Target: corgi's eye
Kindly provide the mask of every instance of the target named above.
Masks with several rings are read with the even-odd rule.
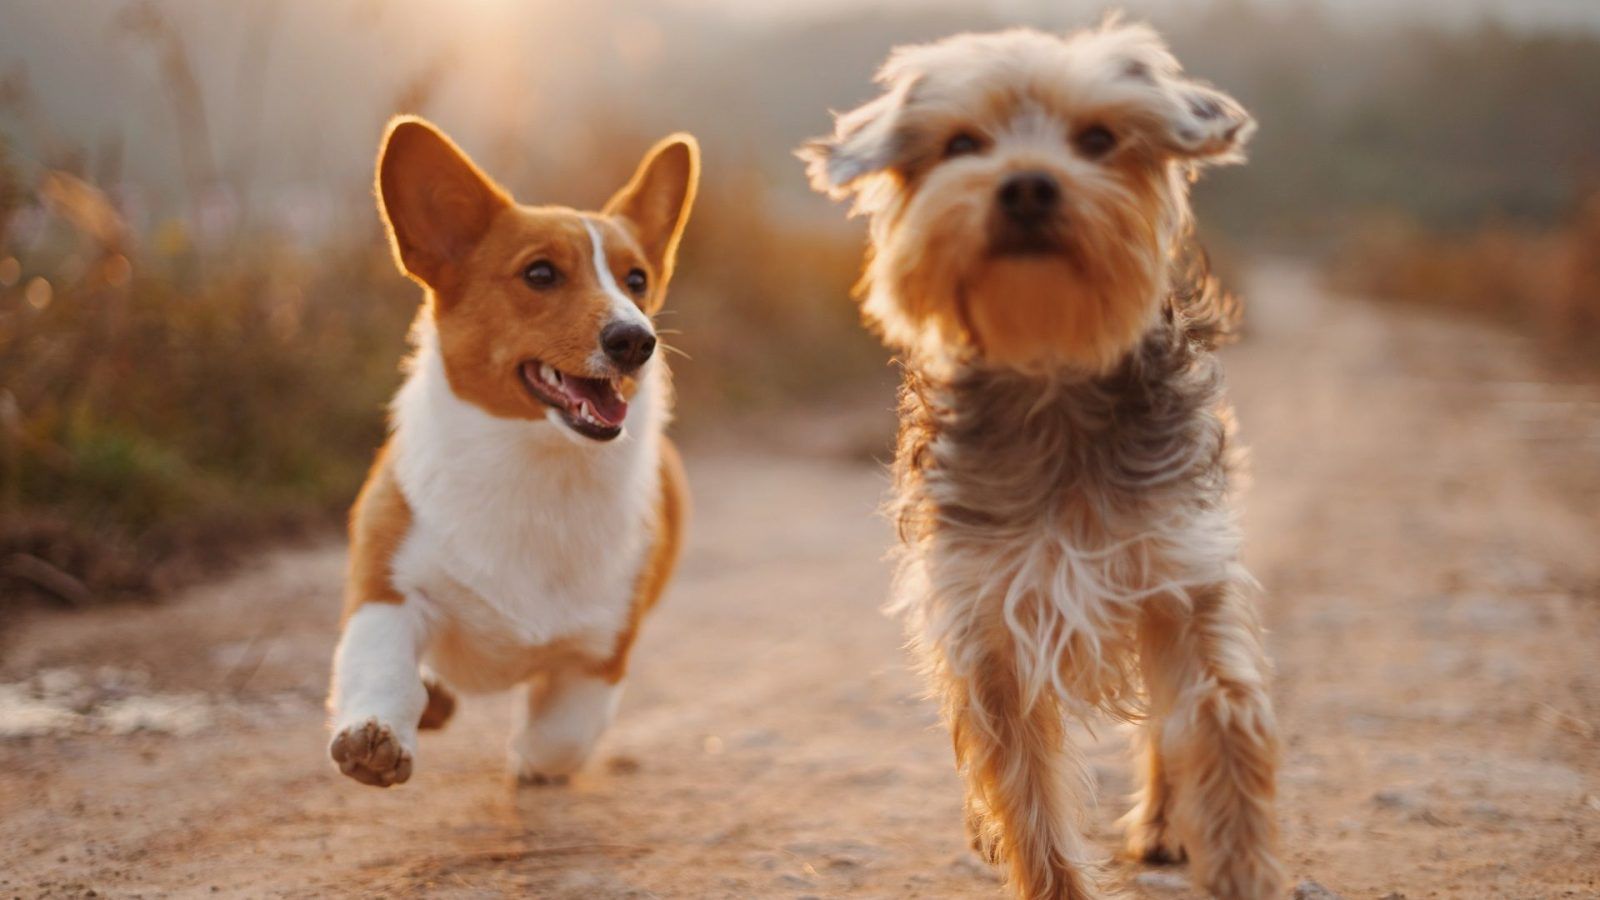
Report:
[[[637,267],[629,270],[625,277],[625,283],[629,291],[637,295],[643,294],[648,284],[648,279],[646,273],[641,269]]]
[[[561,281],[561,274],[552,263],[546,260],[539,260],[529,265],[523,272],[523,278],[526,283],[533,288],[543,290],[555,287]]]
[[[1102,158],[1111,152],[1117,145],[1117,136],[1103,125],[1094,125],[1078,133],[1073,139],[1073,143],[1081,154],[1085,157],[1092,160]]]
[[[982,151],[982,143],[979,138],[969,132],[960,132],[950,138],[947,142],[944,149],[944,157],[948,158],[973,154]]]

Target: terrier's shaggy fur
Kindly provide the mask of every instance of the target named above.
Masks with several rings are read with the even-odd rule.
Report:
[[[1233,309],[1183,250],[1191,225],[1186,186],[1202,164],[1239,161],[1254,123],[1234,99],[1187,77],[1153,30],[1114,22],[1062,38],[1025,30],[957,37],[895,51],[879,75],[885,94],[838,119],[836,133],[802,147],[813,185],[871,217],[872,256],[863,282],[865,316],[906,359],[893,513],[902,539],[895,600],[945,704],[975,847],[1006,868],[1011,886],[1025,897],[1089,897],[1097,892],[1078,817],[1089,801],[1083,761],[1065,739],[1064,716],[1099,712],[1144,725],[1143,788],[1126,820],[1128,852],[1147,861],[1191,860],[1196,881],[1219,897],[1266,898],[1283,890],[1273,807],[1277,742],[1259,626],[1246,597],[1251,580],[1238,561],[1240,537],[1227,495],[1238,453],[1213,346],[1229,330]]]

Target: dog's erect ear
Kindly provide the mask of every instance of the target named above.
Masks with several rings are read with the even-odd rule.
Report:
[[[646,154],[630,181],[604,205],[602,212],[626,219],[632,224],[647,256],[658,271],[658,283],[665,284],[670,277],[680,239],[689,217],[697,189],[700,168],[698,143],[691,134],[677,133],[661,140]]]
[[[424,119],[400,116],[389,124],[377,161],[377,188],[380,212],[388,228],[395,257],[401,269],[437,291],[451,286],[459,276],[464,258],[484,235],[496,214],[513,203],[508,194],[480,171],[448,137]]]
[[[836,199],[847,197],[864,178],[883,171],[893,163],[898,152],[900,114],[911,91],[912,79],[900,79],[886,93],[849,112],[836,115],[834,135],[807,141],[795,154],[805,162],[810,183],[814,189]]]
[[[1178,79],[1165,85],[1168,97],[1167,108],[1163,111],[1160,141],[1164,148],[1176,156],[1199,162],[1214,163],[1240,162],[1244,158],[1243,147],[1255,130],[1255,121],[1236,100],[1224,93],[1204,84]]]

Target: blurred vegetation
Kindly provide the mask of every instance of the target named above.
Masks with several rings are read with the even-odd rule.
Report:
[[[1414,220],[1401,216],[1375,220],[1351,234],[1329,263],[1330,282],[1343,291],[1419,304],[1480,317],[1528,332],[1539,339],[1556,362],[1600,366],[1600,195],[1599,191],[1559,227],[1540,229],[1507,223],[1492,224],[1470,233],[1441,233],[1420,227]]]
[[[94,593],[143,592],[223,555],[241,542],[303,524],[346,499],[382,434],[381,409],[391,388],[411,299],[380,245],[365,240],[331,244],[308,256],[271,234],[240,235],[202,252],[178,222],[138,243],[123,231],[106,195],[73,176],[52,171],[33,190],[11,191],[0,206],[0,224],[33,201],[50,216],[23,260],[0,250],[0,487],[3,492],[0,571],[12,576],[3,588],[41,590],[57,601],[75,603]]]
[[[1459,31],[1415,25],[1364,29],[1335,21],[1317,4],[1299,2],[1268,11],[1244,0],[1223,0],[1188,25],[1176,24],[1169,35],[1188,68],[1233,91],[1262,122],[1246,167],[1220,171],[1199,185],[1204,222],[1234,235],[1289,249],[1323,250],[1375,214],[1401,214],[1429,230],[1465,232],[1492,220],[1551,224],[1570,214],[1585,188],[1600,180],[1600,38],[1592,32],[1524,33],[1490,23]]]
[[[338,213],[329,226],[297,231],[249,206],[278,188],[249,181],[252,165],[212,160],[220,130],[205,108],[207,71],[190,60],[183,32],[154,0],[120,6],[115,33],[155,61],[181,177],[143,186],[125,171],[123,135],[99,135],[91,147],[66,140],[22,70],[0,72],[0,610],[25,596],[67,605],[161,590],[265,536],[327,530],[340,518],[378,444],[419,291],[394,271],[372,210],[366,159],[338,161],[340,188],[312,181]],[[1249,166],[1212,173],[1196,189],[1207,243],[1233,265],[1252,250],[1311,253],[1331,259],[1340,286],[1479,311],[1555,335],[1594,334],[1600,302],[1600,200],[1579,208],[1580,186],[1600,183],[1600,43],[1594,35],[1351,24],[1306,1],[1262,7],[1247,0],[1219,0],[1155,19],[1189,69],[1235,92],[1263,123]],[[688,35],[663,13],[662,46],[673,48],[640,84],[596,79],[586,103],[564,97],[588,119],[468,123],[463,143],[522,197],[595,207],[623,180],[652,139],[675,127],[696,131],[707,146],[707,175],[661,326],[674,356],[682,430],[871,393],[888,401],[886,357],[843,299],[859,268],[862,229],[806,190],[789,148],[828,127],[824,108],[846,108],[870,96],[869,74],[891,45],[959,30],[1019,24],[961,6],[808,20],[766,30]],[[361,110],[377,124],[389,111],[440,112],[449,49],[398,80],[391,97]],[[1041,3],[1035,24],[1060,29],[1081,23]],[[593,15],[637,14],[648,5],[613,3]],[[576,42],[570,55],[605,63],[606,55]],[[248,139],[249,160],[275,152]]]

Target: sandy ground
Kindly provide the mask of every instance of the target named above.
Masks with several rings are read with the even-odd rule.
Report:
[[[342,546],[276,552],[240,574],[157,606],[38,616],[10,627],[0,669],[0,896],[887,897],[995,896],[996,879],[966,851],[947,741],[902,654],[898,626],[880,615],[889,530],[872,512],[886,481],[880,467],[835,451],[864,443],[844,416],[739,445],[709,443],[690,452],[698,518],[682,573],[645,632],[620,720],[591,765],[569,788],[516,788],[502,773],[508,698],[470,700],[446,732],[424,735],[414,780],[384,792],[343,779],[326,759],[321,702],[337,616]],[[1252,335],[1227,358],[1246,438],[1255,448],[1255,483],[1248,500],[1249,561],[1262,582],[1286,746],[1280,809],[1293,877],[1350,897],[1600,897],[1600,389],[1543,372],[1530,346],[1479,327],[1324,298],[1291,266],[1265,266],[1251,279]],[[1101,727],[1091,757],[1102,791],[1095,840],[1109,854],[1130,784],[1122,732]],[[1192,897],[1183,869],[1147,870],[1118,862],[1112,872],[1138,897]]]

